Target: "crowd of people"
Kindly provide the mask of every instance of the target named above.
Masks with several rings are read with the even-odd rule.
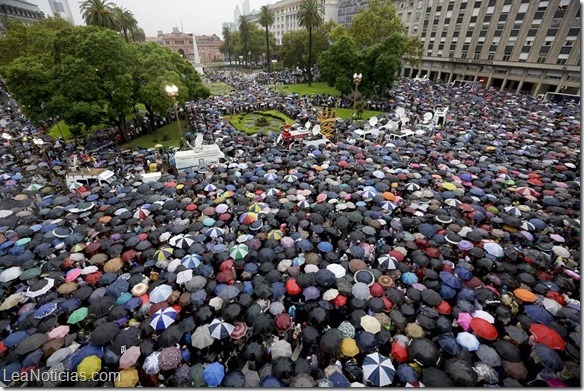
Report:
[[[317,146],[289,148],[276,142],[277,134],[244,135],[223,119],[226,114],[271,109],[279,110],[303,126],[308,120],[315,124],[324,98],[280,93],[268,86],[282,75],[262,76],[231,74],[214,77],[233,85],[233,92],[189,104],[184,108],[192,129],[219,144],[229,161],[193,171],[164,173],[158,181],[143,183],[136,177],[120,175],[148,150],[122,150],[116,143],[92,152],[91,166],[113,169],[122,179],[89,187],[65,183],[63,176],[70,168],[71,155],[87,153],[86,147],[55,141],[38,131],[16,108],[3,108],[1,157],[0,266],[0,381],[14,385],[290,387],[407,386],[445,387],[454,386],[580,386],[580,105],[543,102],[529,96],[403,79],[394,88],[394,100],[379,106],[389,112],[375,124],[337,120],[334,142]],[[347,140],[349,133],[364,125],[385,128],[399,106],[411,117],[421,117],[438,106],[449,107],[447,124],[431,133],[418,132],[408,138]],[[69,377],[21,380],[31,372],[67,374],[116,374],[107,380],[76,381]]]

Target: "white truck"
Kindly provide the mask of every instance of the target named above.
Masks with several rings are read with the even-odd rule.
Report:
[[[225,163],[227,160],[224,154],[216,143],[206,145],[202,144],[203,140],[203,136],[200,132],[196,137],[194,146],[189,145],[193,149],[185,151],[178,151],[174,154],[175,166],[178,172],[183,172],[189,169],[196,169],[208,166],[208,165]]]
[[[98,168],[89,168],[83,169],[81,168],[77,171],[73,171],[66,174],[66,183],[68,187],[75,183],[78,183],[84,186],[89,186],[90,187],[96,184],[102,185],[107,184],[111,185],[114,181],[119,180],[115,173],[109,170]]]

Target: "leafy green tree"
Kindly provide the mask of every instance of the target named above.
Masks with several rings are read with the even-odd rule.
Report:
[[[362,9],[355,15],[349,28],[350,33],[359,47],[363,48],[368,47],[380,42],[387,37],[397,32],[405,35],[406,31],[404,26],[398,17],[395,9],[390,1],[386,0],[370,0],[367,9]]]
[[[250,22],[249,17],[245,15],[241,15],[239,18],[239,35],[241,47],[245,64],[247,66],[249,62],[249,48],[251,36],[251,32],[253,24]]]
[[[324,8],[322,4],[319,0],[302,0],[297,13],[297,17],[299,25],[307,29],[309,37],[308,48],[308,64],[307,68],[308,84],[311,85],[312,79],[312,66],[313,62],[312,55],[312,48],[313,30],[321,26],[324,20]]]
[[[420,65],[423,54],[423,46],[418,36],[409,36],[406,40],[404,46],[404,52],[403,56],[406,61],[410,63],[414,68]]]
[[[261,6],[259,16],[259,22],[265,29],[266,54],[267,64],[267,71],[270,72],[271,67],[270,46],[269,31],[269,27],[275,23],[275,17],[273,12],[268,5],[263,5],[265,6]]]
[[[139,42],[141,43],[146,41],[146,37],[145,33],[143,29],[139,27],[134,27],[130,29],[130,33],[133,41],[135,42]]]
[[[6,31],[0,38],[0,70],[18,58],[24,56],[33,56],[44,53],[47,53],[57,33],[62,30],[71,27],[70,23],[59,17],[51,17],[26,25],[22,22],[11,20],[7,20],[5,25]]]
[[[234,51],[234,39],[233,41],[231,30],[227,27],[223,27],[222,34],[223,38],[223,42],[220,48],[221,53],[226,54],[228,57],[230,65],[232,64],[232,55]]]
[[[130,67],[133,77],[134,105],[139,102],[143,103],[151,120],[150,123],[153,127],[153,118],[156,113],[162,114],[172,107],[174,102],[165,91],[165,85],[174,84],[179,88],[178,102],[183,103],[188,100],[193,100],[207,97],[211,93],[202,83],[200,77],[191,64],[177,53],[155,43],[152,42],[138,45],[131,45],[132,56],[135,60]]]
[[[299,30],[287,33],[282,38],[282,44],[280,47],[280,58],[286,68],[300,68],[307,73],[308,61],[308,51],[309,35],[306,30]],[[313,34],[312,49],[313,57],[318,59],[323,51],[329,48],[332,41],[331,33],[340,26],[331,20],[321,25]]]
[[[342,94],[346,95],[350,93],[352,89],[352,74],[357,71],[356,67],[358,62],[359,52],[357,45],[352,37],[348,34],[344,34],[328,49],[321,54],[318,64],[321,80],[325,81],[329,86],[333,86],[339,90]]]
[[[82,16],[86,24],[96,26],[103,27],[117,31],[118,24],[114,12],[115,5],[111,2],[107,0],[85,0],[80,5],[80,9],[82,13]]]

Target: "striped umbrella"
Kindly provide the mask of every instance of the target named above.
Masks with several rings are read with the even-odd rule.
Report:
[[[521,211],[517,208],[513,206],[508,206],[503,209],[510,215],[518,217],[522,216],[522,215]]]
[[[162,261],[166,260],[171,256],[173,252],[173,248],[166,246],[164,246],[155,251],[154,255],[154,259],[157,261]]]
[[[167,328],[173,323],[174,323],[176,319],[177,311],[171,307],[163,308],[157,311],[152,315],[150,325],[155,330],[163,330]]]
[[[395,369],[390,359],[378,353],[373,353],[366,356],[363,362],[362,370],[363,370],[363,380],[369,382],[376,386],[381,387],[392,384],[395,374]]]
[[[198,267],[201,263],[201,258],[199,255],[193,254],[189,254],[182,258],[181,262],[183,266],[187,268],[188,269],[194,269]]]
[[[406,190],[409,191],[417,191],[421,189],[421,188],[418,184],[414,183],[408,183],[405,187]]]
[[[24,190],[29,191],[37,191],[43,188],[44,186],[40,184],[34,183],[32,183]]]
[[[460,200],[452,198],[451,198],[444,200],[445,204],[446,204],[453,207],[456,207],[462,203]]]
[[[289,174],[285,176],[284,177],[284,181],[289,183],[293,183],[293,182],[297,181],[298,178],[294,175]]]
[[[243,244],[239,244],[232,247],[231,247],[229,252],[230,256],[231,257],[236,260],[245,258],[249,252],[249,249],[247,245]]]
[[[257,213],[250,212],[246,212],[241,215],[239,219],[240,223],[248,225],[258,220],[258,216]]]
[[[310,208],[310,204],[309,202],[305,200],[302,200],[297,203],[297,205],[298,207],[304,209],[308,209]]]
[[[268,234],[268,239],[280,240],[284,235],[282,231],[280,230],[271,230]]]
[[[279,192],[279,190],[274,188],[271,188],[265,191],[266,196],[276,196]]]
[[[399,268],[399,262],[395,257],[391,256],[388,254],[384,255],[383,255],[378,258],[378,262],[380,266],[383,270],[395,270]]]
[[[68,185],[68,189],[71,190],[76,190],[84,186],[83,185],[83,184],[76,182],[72,182],[72,183]]]
[[[518,187],[516,192],[522,196],[526,197],[530,196],[533,197],[537,197],[538,194],[537,191],[529,187]]]
[[[383,201],[379,203],[379,205],[383,210],[392,211],[396,209],[397,208],[397,204],[394,203],[389,201]]]
[[[139,219],[146,219],[150,214],[151,213],[150,210],[140,207],[142,208],[138,208],[133,215],[134,218]]]
[[[211,184],[207,184],[206,186],[205,184],[204,190],[208,192],[214,191],[218,188],[215,185]]]
[[[251,204],[250,204],[247,211],[255,213],[259,213],[269,207],[268,206],[266,203],[262,202],[255,202]]]
[[[205,234],[209,237],[213,238],[217,238],[223,235],[224,233],[223,229],[222,229],[218,227],[209,227],[205,232]]]
[[[366,186],[361,194],[362,198],[365,199],[371,199],[375,197],[378,193],[376,189],[374,187],[370,186]]]
[[[276,181],[278,178],[276,174],[272,173],[266,173],[265,175],[264,173],[264,178],[268,181]]]
[[[209,326],[209,331],[211,336],[216,339],[222,339],[229,338],[235,327],[231,324],[224,321],[223,318],[218,318],[213,320]]]
[[[175,236],[170,239],[169,242],[170,245],[177,248],[185,249],[185,250],[195,243],[195,237],[191,235],[185,235],[182,234]]]

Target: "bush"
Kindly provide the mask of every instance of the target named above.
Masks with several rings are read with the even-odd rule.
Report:
[[[255,122],[255,126],[259,127],[268,126],[269,124],[269,122],[267,118],[263,116],[258,116]]]
[[[165,134],[162,137],[162,141],[167,141],[171,140],[171,137],[169,135]]]

